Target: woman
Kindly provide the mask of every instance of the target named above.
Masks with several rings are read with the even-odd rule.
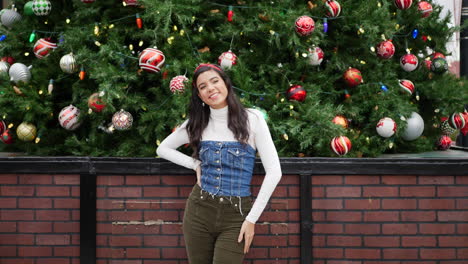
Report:
[[[190,264],[232,263],[240,264],[248,251],[253,240],[255,224],[267,203],[282,175],[278,156],[267,125],[261,113],[257,110],[244,108],[235,94],[230,79],[219,66],[211,64],[201,64],[195,69],[192,85],[192,93],[188,119],[161,143],[157,150],[159,156],[180,165],[196,171],[197,181],[187,201],[183,223],[183,231]],[[253,206],[250,194],[250,185],[257,149],[266,172],[261,188]],[[176,150],[180,146],[189,142],[194,151],[192,158]]]

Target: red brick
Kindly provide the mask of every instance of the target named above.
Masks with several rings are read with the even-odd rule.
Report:
[[[184,209],[186,204],[186,198],[183,198],[179,199],[165,199],[161,201],[159,201],[156,205],[156,201],[151,204],[151,208],[154,209]]]
[[[21,233],[48,233],[52,232],[52,223],[50,222],[19,222],[18,225],[18,231]]]
[[[162,250],[161,248],[162,258],[173,259],[186,259],[187,257],[185,248],[163,248]]]
[[[343,231],[343,225],[341,224],[330,224],[316,223],[314,224],[313,225],[313,233],[316,234],[341,234]]]
[[[96,257],[99,258],[124,258],[125,255],[124,250],[126,249],[122,248],[111,248],[97,247],[96,250]]]
[[[18,182],[18,177],[17,175],[7,174],[2,174],[0,178],[0,184],[17,184]]]
[[[468,176],[457,176],[455,177],[456,181],[457,186],[458,185],[462,184],[464,185],[468,185]]]
[[[0,245],[33,245],[34,243],[34,235],[18,234],[0,234]]]
[[[113,224],[112,227],[112,234],[153,234],[151,235],[161,234],[161,225],[142,225],[144,224],[136,225],[121,225]]]
[[[380,177],[378,176],[345,176],[344,179],[344,184],[355,185],[365,185],[380,184]]]
[[[290,229],[290,226],[294,226],[293,225],[298,228],[298,225],[300,224],[277,223],[279,224],[271,224],[270,226],[270,230],[271,234],[276,234],[274,235],[281,234],[288,234]],[[300,230],[295,230],[298,231]],[[299,232],[294,232],[297,233]]]
[[[312,218],[314,222],[321,222],[325,221],[325,212],[323,211],[317,211],[313,210],[312,213]]]
[[[100,175],[97,177],[97,181],[96,181],[98,186],[111,186],[124,185],[124,176],[112,175]]]
[[[141,186],[161,185],[161,177],[165,177],[164,176],[154,175],[133,175],[129,176],[125,176],[125,185],[128,186],[134,185]],[[180,177],[176,177],[174,178],[178,178]]]
[[[287,192],[287,187],[285,186],[277,186],[272,194],[272,197],[277,197],[275,198],[282,197],[288,197]]]
[[[468,195],[468,188],[466,187],[452,187],[440,186],[438,187],[437,188],[437,193],[438,197],[467,197]]]
[[[17,256],[16,251],[17,253],[17,249],[16,246],[0,246],[0,256],[3,257],[15,257]],[[0,262],[1,264],[1,259]]]
[[[18,255],[24,257],[39,257],[39,256],[43,257],[47,257],[52,256],[52,248],[50,247],[39,247],[33,246],[35,247],[18,247]]]
[[[32,186],[1,186],[0,188],[0,192],[2,196],[2,197],[7,196],[20,196],[18,197],[25,196],[33,196],[34,194],[34,187]],[[1,179],[3,176],[2,174],[2,177],[0,177]]]
[[[80,199],[74,198],[54,198],[53,200],[54,208],[73,209],[79,209],[80,207]]]
[[[351,236],[328,236],[327,239],[327,246],[332,247],[358,247],[361,245],[362,241],[361,237]]]
[[[412,185],[417,183],[417,176],[397,175],[393,176],[382,176],[382,183],[389,185]]]
[[[70,243],[70,235],[42,235],[38,234],[37,236],[36,234],[36,244],[39,245],[69,245]]]
[[[332,185],[343,184],[343,176],[312,176],[312,177],[311,181],[312,185]]]
[[[161,226],[161,230],[162,234],[182,234],[182,225],[181,223],[179,224],[165,224]]]
[[[157,180],[161,182],[153,184],[154,185],[177,185],[175,186],[181,185],[182,182],[185,185],[194,185],[196,182],[196,178],[195,174],[193,175],[178,175],[160,176],[160,179]],[[263,182],[263,177],[258,177],[258,178],[260,182],[260,185],[262,180]]]
[[[127,246],[134,247],[141,247],[143,242],[142,237],[138,236],[110,236],[110,240],[109,245],[113,247],[123,247]]]
[[[436,262],[432,261],[424,261],[418,260],[420,261],[402,261],[401,264],[436,264]]]
[[[54,247],[53,250],[53,256],[68,257],[79,257],[80,255],[80,249],[79,247],[71,246],[69,247]]]
[[[137,259],[143,258],[141,259],[150,258],[160,258],[161,256],[161,254],[160,249],[152,248],[127,248],[126,250],[126,254],[127,258],[131,259],[132,258],[139,258]]]
[[[283,246],[287,246],[287,235],[280,235],[274,236],[266,235],[268,236],[260,235],[256,235],[253,242],[253,245],[263,247],[261,246],[279,247]]]
[[[109,264],[141,264],[144,262],[141,260],[111,260],[110,259]]]
[[[274,198],[272,199],[271,199],[268,205],[270,206],[270,210],[288,210],[289,208],[288,209],[289,203],[288,205],[288,200]]]
[[[270,252],[269,255],[270,258],[285,258],[286,256],[291,259],[294,258],[299,258],[300,256],[300,250],[297,246],[296,248],[291,247],[288,247],[284,248],[270,248],[269,251]]]
[[[399,221],[399,216],[400,212],[396,211],[371,211],[369,212],[364,212],[364,221],[367,222],[395,222]]]
[[[107,191],[107,193],[108,197],[113,198],[120,197],[124,198],[131,197],[141,197],[142,195],[142,188],[140,187],[109,187]]]
[[[433,211],[402,211],[401,214],[401,220],[405,222],[428,222],[435,221],[436,219],[436,213]]]
[[[455,200],[451,199],[421,199],[419,200],[418,201],[418,208],[421,209],[455,209]]]
[[[297,186],[288,186],[287,189],[288,189],[288,193],[287,197],[291,197],[289,198],[296,197],[300,197],[300,188]]]
[[[143,196],[146,197],[172,197],[174,198],[179,197],[178,191],[178,187],[144,187],[143,190]]]
[[[364,239],[364,246],[367,247],[399,247],[400,243],[400,237],[396,236],[365,236]]]
[[[0,233],[12,233],[17,232],[17,222],[8,222],[2,221],[0,224]],[[0,243],[1,245],[1,241]]]
[[[142,221],[143,219],[142,214],[143,216],[143,211],[111,211],[110,213],[109,211],[110,220],[113,221]]]
[[[351,261],[345,260],[347,261],[335,260],[329,260],[328,259],[327,264],[362,264],[362,262],[360,261]],[[384,263],[387,264],[391,264],[389,263]],[[399,264],[398,262],[397,264]]]
[[[381,208],[380,203],[381,203],[379,199],[374,199],[368,198],[370,199],[359,199],[345,200],[345,209],[352,210],[368,210],[379,209]],[[341,209],[339,208],[330,208],[333,209]],[[328,208],[323,208],[326,209]]]
[[[314,198],[321,198],[325,197],[325,187],[312,187],[311,190],[311,196]]]
[[[327,215],[327,221],[334,222],[334,221],[341,222],[357,222],[362,221],[362,213],[360,212],[340,211],[336,212],[332,212],[328,211],[326,215]]]
[[[99,185],[96,189],[96,193],[97,199],[103,198],[107,198],[107,187],[103,188],[105,187],[99,187]]]
[[[179,218],[178,211],[152,211],[146,210],[148,211],[144,211],[144,215],[143,217],[144,221],[157,220],[170,221],[172,222],[182,220],[180,219]]]
[[[453,224],[441,224],[437,223],[435,224],[419,224],[419,232],[422,234],[454,234],[455,232],[455,225]]]
[[[71,196],[74,197],[80,197],[80,187],[74,186],[72,186],[71,189]]]
[[[454,184],[454,177],[452,176],[419,176],[418,180],[418,184],[422,185],[426,184],[435,185],[443,185]]]
[[[339,258],[343,258],[343,249],[337,248],[313,248],[312,250],[314,258],[326,258],[326,259],[330,258],[335,259]]]
[[[41,258],[36,260],[36,264],[70,264],[70,260],[67,258]]]
[[[70,196],[70,188],[68,187],[64,187],[50,186],[46,187],[42,186],[38,186],[37,188],[36,186],[36,194],[37,196],[52,197],[57,197]]]
[[[70,212],[71,211],[61,210],[39,210],[41,211],[36,211],[36,220],[47,221],[66,221],[71,219]]]
[[[321,200],[313,199],[312,202],[312,209],[316,210],[321,209],[342,209],[343,207],[343,201],[340,199],[331,199]]]
[[[278,222],[293,221],[289,215],[288,212],[284,211],[273,211],[275,212],[269,211],[264,211],[260,217],[259,220],[259,222],[265,222],[263,221],[274,222]]]
[[[398,195],[398,188],[396,187],[391,187],[385,186],[387,187],[381,187],[373,186],[371,187],[364,187],[363,190],[363,196],[366,197],[374,198],[375,197],[397,197]]]
[[[54,222],[53,225],[53,231],[57,233],[77,233],[80,231],[79,228],[79,222],[68,222],[62,223],[58,222]]]
[[[415,187],[400,187],[400,197],[434,197],[436,188],[432,186],[419,186]]]
[[[405,247],[436,247],[437,243],[436,237],[434,236],[403,236],[402,239],[402,246]]]
[[[329,236],[323,236],[314,234],[312,237],[312,245],[314,248],[325,247],[326,245],[326,241],[328,237]],[[299,246],[300,244],[299,240],[298,243],[296,244],[291,244],[290,242],[290,245],[294,245]],[[299,239],[299,237],[297,238]]]
[[[468,236],[459,236],[455,237],[451,236],[439,236],[438,239],[439,243],[439,247],[459,247],[463,245],[466,246],[468,245]]]
[[[326,190],[326,197],[360,197],[361,195],[361,187],[327,187]]]
[[[30,209],[39,208],[52,208],[52,199],[48,198],[19,198],[18,201],[19,208],[32,208]]]
[[[438,220],[441,221],[454,221],[465,222],[468,218],[468,211],[439,211],[438,214]]]
[[[169,260],[144,260],[144,264],[189,264],[187,263],[176,260],[171,261]]]
[[[416,234],[417,232],[417,225],[415,224],[383,224],[382,227],[382,233],[385,234],[396,234],[394,235],[403,234]]]
[[[418,259],[418,250],[416,249],[383,249],[383,258],[386,259]]]
[[[179,237],[177,236],[156,235],[155,235],[150,235],[152,236],[144,236],[144,246],[149,247],[174,247],[178,246],[178,241]]]
[[[33,220],[34,218],[34,211],[32,210],[0,210],[0,220]]]
[[[348,234],[379,234],[381,233],[379,224],[345,224],[345,233]]]
[[[381,250],[379,249],[351,249],[347,248],[346,250],[345,248],[345,258],[354,259],[378,259],[380,258]]]
[[[417,204],[417,200],[413,199],[383,199],[382,202],[382,208],[385,209],[416,209]]]
[[[178,196],[178,197],[187,198],[191,192],[193,188],[194,187],[185,187],[179,186],[179,192],[180,192]]]
[[[288,211],[288,216],[287,221],[290,222],[299,222],[301,218],[300,215],[300,211]],[[280,220],[277,222],[284,222],[284,220]]]
[[[432,249],[421,248],[420,251],[420,255],[422,259],[434,259],[438,260],[447,259],[454,259],[456,258],[456,254],[455,249],[446,249],[430,248]]]
[[[440,264],[466,264],[466,261],[462,261],[464,260],[460,261],[443,261],[437,262]],[[429,263],[431,264],[435,264],[435,262],[433,263]]]
[[[468,210],[468,199],[457,199],[456,202],[456,207],[457,209]]]
[[[54,175],[54,183],[57,185],[79,185],[80,183],[80,176],[78,175]]]
[[[458,252],[457,257],[459,259],[468,259],[468,249],[464,248],[462,249],[458,249],[457,252]]]
[[[282,185],[296,185],[298,186],[300,182],[300,176],[296,175],[283,175],[279,184]],[[310,177],[312,177],[311,175]]]
[[[34,264],[35,259],[25,259],[23,258],[19,259],[15,259],[11,258],[13,259],[0,259],[0,264]]]
[[[52,184],[52,176],[50,175],[19,175],[19,184],[38,184],[36,185],[45,184]]]
[[[457,233],[460,234],[468,234],[468,224],[457,224]]]
[[[1,208],[5,208],[3,209],[10,208],[16,208],[17,206],[17,199],[15,198],[0,198],[0,202]]]

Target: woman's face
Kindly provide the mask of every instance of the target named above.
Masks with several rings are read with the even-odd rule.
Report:
[[[219,109],[224,107],[227,105],[227,101],[228,91],[225,82],[217,72],[213,70],[209,70],[204,72],[199,75],[196,82],[196,86],[198,90],[198,95],[201,100],[206,104],[215,109]]]

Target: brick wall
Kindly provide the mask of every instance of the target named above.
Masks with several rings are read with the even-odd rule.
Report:
[[[311,176],[313,232],[312,251],[315,264],[468,264],[468,176]],[[182,217],[186,199],[194,183],[193,176],[141,175],[111,175],[98,177],[97,200],[97,264],[187,264],[181,228]],[[79,175],[10,175],[2,174],[0,178],[0,264],[79,264]],[[257,224],[254,245],[245,262],[249,264],[265,264],[269,263],[300,264],[300,236],[299,175],[285,175],[274,194],[270,204]],[[262,177],[257,175],[254,180],[254,194],[258,192]]]
[[[79,264],[79,175],[16,175],[2,174],[0,180],[0,264]]]

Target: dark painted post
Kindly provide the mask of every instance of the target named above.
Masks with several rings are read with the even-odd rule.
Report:
[[[80,264],[96,264],[96,178],[97,180],[96,174],[88,173],[80,173]]]
[[[312,207],[311,184],[311,174],[301,174],[300,177],[300,217],[301,225],[300,232],[301,247],[300,252],[301,264],[312,264]]]

